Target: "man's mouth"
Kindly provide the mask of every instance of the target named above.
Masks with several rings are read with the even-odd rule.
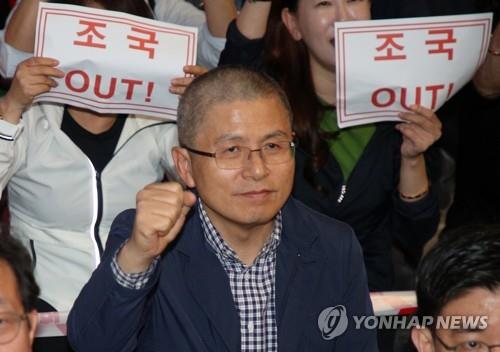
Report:
[[[259,198],[263,198],[274,192],[274,191],[267,189],[262,189],[258,190],[254,190],[246,192],[239,193],[239,195],[245,197],[249,198],[253,198],[257,199]]]

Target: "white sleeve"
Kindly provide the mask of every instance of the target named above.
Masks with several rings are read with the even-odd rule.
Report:
[[[0,120],[0,186],[3,191],[12,176],[19,168],[24,161],[26,156],[26,133],[22,133],[24,128],[24,124],[22,120],[16,125],[10,123],[4,120]]]
[[[198,29],[197,63],[210,69],[216,67],[218,63],[220,54],[225,45],[226,39],[213,36],[208,29],[206,21],[206,16],[204,12],[185,0],[157,0],[155,7],[155,14],[158,20],[181,25],[192,26],[199,28]]]
[[[6,43],[4,39],[4,30],[0,30],[0,74],[4,77],[9,78],[13,76],[15,72],[17,66],[20,62],[33,56],[33,54],[18,50]]]
[[[154,11],[157,18],[159,20],[180,25],[192,26],[200,28],[206,21],[206,17],[204,12],[185,0],[156,0],[155,8]]]
[[[4,38],[5,32],[3,28],[0,32],[0,75],[6,78],[10,78],[14,76],[15,71],[18,64],[23,61],[33,56],[33,53],[24,52],[17,49],[6,43]],[[10,12],[7,18],[5,28],[18,5],[19,6],[20,1],[16,1],[16,3]]]
[[[216,37],[211,34],[207,27],[206,22],[199,32],[198,36],[198,41],[197,54],[198,64],[204,66],[209,69],[217,67],[219,60],[220,55],[225,46],[226,41],[226,37]]]

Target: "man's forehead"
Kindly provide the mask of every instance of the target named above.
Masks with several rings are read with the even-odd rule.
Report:
[[[453,315],[458,313],[462,313],[465,315],[471,315],[478,312],[488,311],[500,307],[500,289],[491,290],[488,288],[478,287],[467,290],[459,296],[449,301],[442,310],[443,315]]]
[[[215,140],[216,143],[223,143],[227,141],[233,141],[237,142],[239,141],[243,142],[251,139],[251,137],[247,134],[235,131],[235,132],[224,133],[218,136]],[[285,138],[290,137],[290,132],[286,129],[279,129],[271,131],[265,133],[258,133],[258,140],[263,142],[264,141],[276,138]]]
[[[446,304],[441,313],[442,319],[449,318],[453,318],[457,324],[455,329],[450,330],[450,334],[459,336],[464,334],[477,333],[489,334],[494,330],[496,334],[500,329],[500,289],[491,290],[487,288],[473,288],[457,298],[452,300]],[[482,324],[476,325],[481,322],[486,317],[487,324],[486,329]]]
[[[246,100],[237,100],[229,102],[215,103],[204,112],[202,133],[204,128],[215,127],[219,130],[229,130],[225,132],[229,133],[234,126],[243,125],[251,126],[257,124],[263,128],[274,129],[284,129],[291,128],[291,123],[288,112],[279,99],[272,97],[263,97],[258,99]]]
[[[256,106],[278,108],[283,109],[281,110],[286,111],[286,108],[281,100],[277,95],[271,94],[273,95],[253,97],[246,99],[247,98],[233,99],[229,99],[226,101],[213,101],[206,106],[206,113],[209,113],[213,110],[218,110],[229,107],[235,108],[236,107],[243,111],[252,110]]]

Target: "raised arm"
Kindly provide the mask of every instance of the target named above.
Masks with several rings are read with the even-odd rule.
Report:
[[[258,39],[264,37],[267,28],[267,24],[272,2],[270,1],[246,1],[236,21],[237,26],[242,35],[249,39]]]
[[[58,61],[52,59],[39,57],[37,58],[31,58],[21,63],[18,67],[14,78],[6,95],[0,98],[0,189],[3,190],[10,179],[24,162],[28,143],[28,132],[25,131],[25,126],[21,118],[22,113],[29,107],[34,96],[47,91],[56,84],[52,77],[62,77],[63,73],[55,67]]]
[[[112,226],[102,261],[80,293],[71,311],[68,322],[68,339],[76,351],[133,351],[137,349],[137,339],[148,310],[148,302],[154,290],[158,272],[156,268],[160,255],[181,230],[187,213],[196,200],[194,194],[184,191],[178,183],[171,182],[148,185],[137,195],[137,211],[125,211],[116,218]]]
[[[227,30],[229,24],[237,15],[236,8],[233,0],[204,0],[204,8],[206,16],[208,28],[211,34],[215,37],[221,38],[225,38]]]
[[[426,196],[429,190],[429,182],[426,169],[424,154],[431,145],[441,137],[441,123],[432,110],[419,106],[412,106],[410,112],[403,113],[399,116],[406,122],[396,126],[403,136],[403,141],[401,147],[401,161],[399,189],[400,196],[403,201],[410,203],[415,202]]]
[[[5,29],[5,39],[6,43],[19,50],[26,52],[32,53],[34,49],[35,35],[36,20],[39,3],[44,0],[21,0],[17,7],[13,11],[12,16]]]
[[[194,26],[199,29],[198,36],[198,52],[197,54],[198,64],[210,68],[217,66],[220,54],[225,44],[225,36],[228,24],[236,15],[236,9],[233,0],[209,0],[205,1],[205,11],[200,10],[186,0],[156,0],[154,11],[157,18],[162,21],[173,23],[181,25]]]
[[[484,62],[476,73],[473,79],[473,83],[480,95],[486,98],[495,98],[500,97],[500,22],[496,28],[492,37],[488,53]]]
[[[225,65],[238,64],[244,65],[256,68],[261,68],[262,60],[262,54],[264,46],[264,42],[263,38],[266,32],[268,19],[271,8],[271,1],[261,1],[253,2],[247,1],[244,5],[236,20],[231,23],[228,28],[226,45],[220,56],[219,66]]]
[[[433,143],[441,137],[441,123],[432,110],[419,106],[412,106],[410,111],[399,115],[406,122],[396,125],[402,136],[402,142],[394,152],[400,155],[399,173],[396,177],[397,189],[393,198],[393,212],[391,217],[392,237],[406,249],[417,255],[425,243],[435,234],[439,220],[439,212],[437,195],[429,181],[424,155]]]
[[[3,120],[15,125],[19,123],[21,115],[26,108],[29,107],[34,97],[38,95],[46,92],[56,85],[54,77],[62,78],[65,74],[56,68],[58,61],[50,58],[38,57],[33,57],[19,64],[9,90],[0,102],[0,114]]]
[[[194,194],[188,191],[183,191],[182,186],[178,183],[171,182],[148,185],[137,194],[137,212],[131,237],[117,256],[117,263],[124,272],[131,273],[144,272],[150,265],[165,249],[176,237],[184,224],[185,218],[191,207],[196,201]]]

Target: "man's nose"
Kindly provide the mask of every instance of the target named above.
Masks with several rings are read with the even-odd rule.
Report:
[[[256,179],[260,179],[266,177],[269,173],[269,169],[266,164],[262,155],[262,150],[251,150],[247,158],[244,163],[243,168],[243,173],[244,177],[250,177]]]

